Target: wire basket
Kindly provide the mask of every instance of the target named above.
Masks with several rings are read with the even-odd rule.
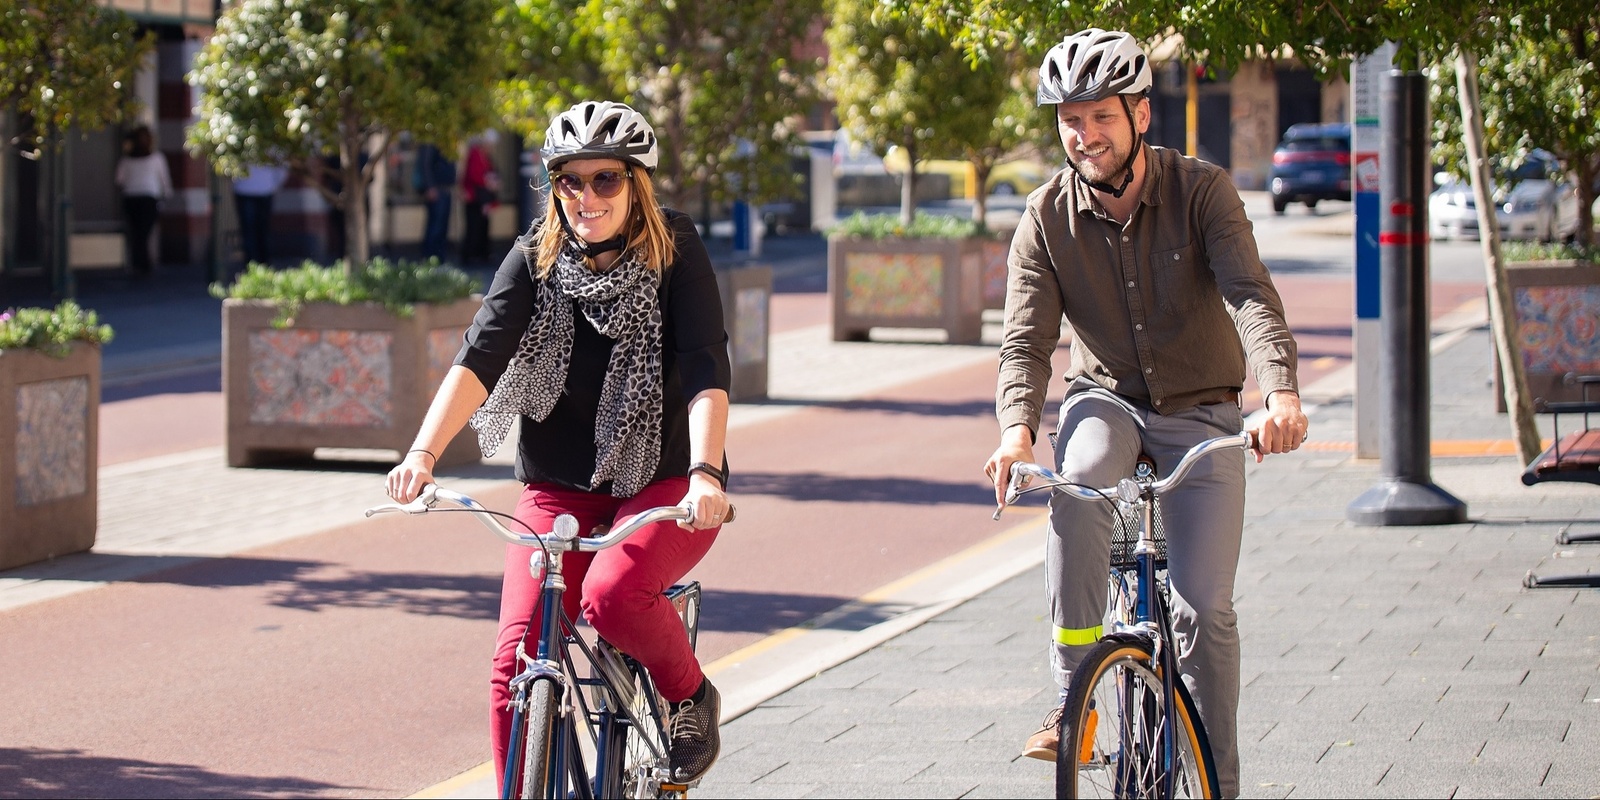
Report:
[[[1110,566],[1116,569],[1128,569],[1135,566],[1134,552],[1138,542],[1144,503],[1140,502],[1128,508],[1119,508],[1120,514],[1114,516]],[[1165,568],[1167,559],[1167,544],[1159,503],[1155,503],[1153,518],[1153,534],[1156,550],[1156,568]]]

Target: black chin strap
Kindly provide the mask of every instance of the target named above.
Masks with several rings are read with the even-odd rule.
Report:
[[[561,204],[557,200],[556,211],[560,222],[568,237],[570,243],[583,255],[587,258],[592,259],[603,253],[622,249],[626,243],[625,236],[621,233],[607,240],[596,243],[588,243],[577,234],[570,224]]]

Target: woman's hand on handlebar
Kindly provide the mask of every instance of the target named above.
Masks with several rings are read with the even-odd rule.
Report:
[[[415,499],[426,486],[435,482],[432,471],[434,460],[431,453],[421,450],[412,450],[403,457],[400,463],[389,472],[386,479],[386,489],[388,496],[400,503],[407,503]]]
[[[677,523],[681,528],[701,530],[717,527],[730,519],[732,507],[728,497],[715,479],[700,472],[695,472],[689,476],[689,488],[680,504],[693,510],[694,515],[692,519]]]
[[[985,463],[984,472],[994,485],[997,507],[1002,508],[1006,505],[1006,495],[1010,477],[1012,464],[1021,461],[1030,463],[1033,459],[1033,433],[1027,425],[1017,424],[1011,426],[1002,432],[1000,445]]]

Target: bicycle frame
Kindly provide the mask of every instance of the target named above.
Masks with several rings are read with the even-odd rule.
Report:
[[[692,507],[660,507],[641,512],[614,529],[597,528],[590,537],[579,537],[578,522],[568,514],[557,517],[552,533],[519,533],[504,526],[494,514],[471,497],[430,485],[416,500],[404,505],[391,504],[368,509],[366,516],[393,510],[411,514],[427,513],[441,499],[466,509],[508,543],[531,547],[529,572],[541,581],[539,632],[531,657],[527,651],[528,639],[518,644],[517,657],[524,667],[510,682],[512,716],[505,769],[500,778],[500,797],[508,799],[517,796],[526,742],[531,691],[541,680],[550,682],[559,724],[548,764],[547,784],[565,787],[569,777],[574,797],[621,797],[628,777],[621,759],[613,758],[611,749],[627,741],[628,728],[655,732],[641,737],[658,763],[665,759],[664,715],[647,671],[597,636],[591,647],[561,609],[566,587],[562,558],[566,552],[592,552],[612,547],[645,526],[664,521],[683,521],[693,518]],[[693,647],[696,638],[700,591],[698,582],[671,587],[666,594],[683,620]],[[591,775],[583,757],[580,731],[595,750],[595,774]],[[664,781],[658,775],[643,776],[666,790],[686,789]],[[635,713],[636,688],[644,693],[644,719]],[[580,673],[579,665],[587,665],[587,674]]]
[[[1141,461],[1134,476],[1120,480],[1114,488],[1096,489],[1077,485],[1036,464],[1017,462],[1013,466],[1006,498],[1007,505],[1024,492],[1040,488],[1052,488],[1086,500],[1116,500],[1120,509],[1115,513],[1120,524],[1121,508],[1138,507],[1138,539],[1133,550],[1133,567],[1112,566],[1108,577],[1121,599],[1128,599],[1129,572],[1133,581],[1131,619],[1114,619],[1104,639],[1135,639],[1148,644],[1161,678],[1163,708],[1176,709],[1179,675],[1176,654],[1168,644],[1174,640],[1169,609],[1159,583],[1158,550],[1155,537],[1157,499],[1182,481],[1200,459],[1220,450],[1254,446],[1254,438],[1248,431],[1237,435],[1214,438],[1195,445],[1182,458],[1167,478],[1157,480],[1150,465]],[[1176,771],[1173,767],[1178,748],[1175,714],[1162,715],[1159,734],[1162,745],[1161,795],[1165,797],[1175,796]],[[1118,796],[1132,796],[1127,787],[1118,787]],[[1034,478],[1042,479],[1042,486],[1027,488]],[[1115,607],[1127,612],[1126,602],[1118,602]]]

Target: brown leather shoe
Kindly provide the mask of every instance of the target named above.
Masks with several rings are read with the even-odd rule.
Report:
[[[1040,728],[1026,741],[1023,752],[1024,756],[1052,762],[1056,761],[1059,744],[1060,726],[1063,710],[1061,705],[1055,705],[1047,714]]]

